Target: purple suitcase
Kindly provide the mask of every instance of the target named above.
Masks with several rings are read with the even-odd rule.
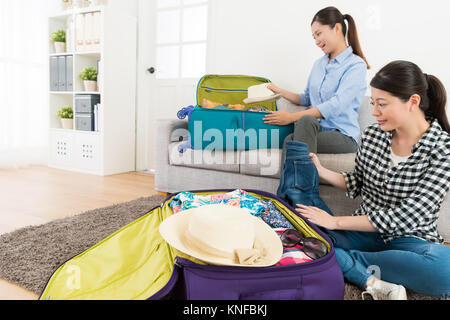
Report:
[[[149,299],[153,300],[166,298],[189,300],[341,300],[344,296],[344,281],[342,272],[336,258],[334,248],[331,239],[314,225],[300,215],[287,203],[273,194],[260,191],[246,189],[246,191],[270,198],[280,202],[305,221],[330,244],[330,252],[322,258],[302,264],[256,268],[201,265],[177,256],[172,277],[164,288]],[[212,190],[208,191],[192,191],[193,193],[200,192],[215,192],[219,191],[228,192],[233,190]],[[166,201],[176,195],[172,194]]]

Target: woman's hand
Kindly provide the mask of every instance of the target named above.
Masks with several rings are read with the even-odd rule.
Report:
[[[280,94],[282,90],[283,89],[281,89],[274,84],[273,83],[269,83],[267,86],[267,88],[276,94]]]
[[[323,168],[317,155],[313,153],[310,153],[309,156],[313,162],[316,167],[316,169],[317,169],[319,173]]]
[[[337,229],[337,218],[331,215],[325,211],[315,207],[300,205],[302,204],[297,204],[297,208],[295,210],[310,221],[310,222],[315,224],[315,225],[323,227],[329,230],[333,230]]]
[[[277,111],[267,115],[263,118],[264,123],[271,125],[276,125],[283,126],[288,125],[294,122],[295,121],[292,116],[294,116],[292,114],[286,111]]]

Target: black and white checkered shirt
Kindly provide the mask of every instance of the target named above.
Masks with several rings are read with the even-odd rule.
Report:
[[[348,191],[347,196],[353,199],[359,196],[363,197],[361,205],[353,215],[366,215],[385,241],[388,242],[400,237],[414,237],[433,242],[442,243],[443,239],[437,231],[437,221],[441,205],[450,186],[450,135],[442,129],[437,120],[430,120],[431,127],[414,147],[409,158],[390,169],[392,133],[382,131],[377,123],[367,128],[361,139],[360,147],[357,154],[355,171],[351,173],[343,173],[346,181]]]

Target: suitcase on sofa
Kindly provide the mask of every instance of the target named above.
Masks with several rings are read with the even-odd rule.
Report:
[[[271,82],[267,79],[253,76],[235,75],[206,75],[199,82],[197,89],[197,105],[184,108],[178,113],[178,118],[184,119],[188,116],[190,140],[180,151],[186,148],[191,148],[197,150],[245,150],[282,148],[286,137],[294,131],[294,125],[278,126],[265,124],[262,119],[270,112],[277,110],[276,102],[266,102],[246,104],[242,101],[248,97],[248,87]],[[211,109],[201,108],[203,99],[226,105],[243,105],[245,110],[231,110],[226,107]],[[269,111],[263,112],[248,111],[253,107],[261,107]]]
[[[329,247],[328,254],[321,258],[307,263],[256,268],[215,266],[208,265],[175,249],[166,243],[158,231],[160,223],[173,213],[169,203],[177,194],[170,195],[161,205],[154,208],[146,215],[128,225],[86,251],[70,259],[59,267],[49,279],[40,297],[41,300],[100,300],[105,299],[114,300],[175,299],[198,300],[283,300],[294,299],[303,300],[324,299],[329,300],[344,299],[344,282],[342,273],[337,261],[331,240],[318,228],[304,219],[284,201],[269,193],[253,190],[246,190],[252,195],[260,199],[270,199],[295,227],[307,236],[316,237],[326,242]],[[197,195],[207,195],[228,192],[232,190],[214,190],[210,191],[193,191]]]

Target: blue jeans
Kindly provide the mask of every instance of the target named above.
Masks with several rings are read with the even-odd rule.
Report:
[[[411,237],[399,238],[386,244],[378,233],[372,233],[349,231],[337,231],[325,230],[335,245],[336,256],[345,277],[348,281],[364,289],[367,282],[373,275],[385,281],[401,285],[423,295],[435,297],[450,297],[450,247]]]
[[[373,233],[350,231],[334,231],[321,228],[332,240],[334,244],[337,260],[347,280],[363,289],[370,278],[374,276],[388,282],[402,285],[420,294],[435,297],[450,297],[450,247],[410,237],[396,239],[386,244],[378,233]],[[289,141],[286,146],[286,158],[281,175],[277,196],[287,201],[294,209],[297,203],[317,207],[333,215],[331,211],[319,196],[319,179],[316,167],[310,158],[307,145],[301,142]]]
[[[305,143],[294,141],[290,141],[286,143],[286,156],[280,178],[280,184],[277,191],[277,196],[287,201],[291,206],[295,208],[297,203],[309,206],[314,206],[326,211],[332,215],[332,212],[319,196],[319,179],[317,170],[309,155],[308,147]]]

